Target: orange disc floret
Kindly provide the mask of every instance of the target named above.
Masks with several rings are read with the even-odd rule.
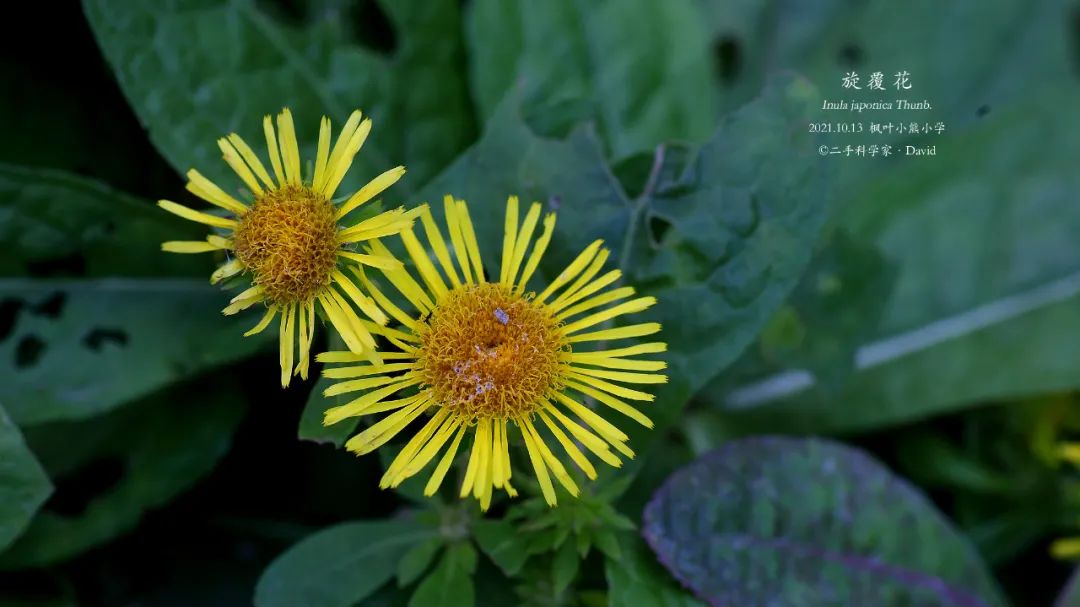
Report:
[[[506,418],[529,414],[542,406],[549,391],[560,389],[560,352],[563,348],[559,324],[542,306],[498,283],[484,283],[452,291],[418,333],[422,344],[418,365],[424,381],[436,400],[455,413],[468,416]]]
[[[253,282],[263,288],[267,298],[280,305],[307,301],[330,285],[339,246],[335,209],[325,197],[303,186],[290,184],[275,190],[268,191],[257,199],[249,211],[241,217],[234,234],[236,256],[253,273]]]

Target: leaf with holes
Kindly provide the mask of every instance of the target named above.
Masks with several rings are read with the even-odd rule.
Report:
[[[394,577],[400,560],[413,547],[438,537],[438,529],[424,522],[400,519],[343,523],[320,531],[299,542],[280,556],[264,571],[257,584],[254,601],[257,607],[291,607],[297,605],[316,607],[347,607],[358,603]]]
[[[146,511],[162,506],[208,473],[229,448],[233,431],[244,410],[242,396],[226,375],[208,376],[212,389],[202,382],[187,384],[181,389],[158,394],[113,413],[83,422],[61,422],[27,429],[28,442],[53,478],[59,478],[57,491],[47,508],[40,512],[23,536],[0,559],[0,568],[9,569],[42,566],[60,562],[132,529]],[[98,491],[83,496],[77,488],[66,490],[64,478],[94,483]]]
[[[1080,385],[1080,346],[1073,337],[1080,329],[1076,308],[1080,295],[1080,208],[1075,201],[1080,182],[1073,159],[1080,156],[1080,140],[1071,135],[1080,129],[1080,116],[1056,111],[1075,100],[1080,90],[1070,85],[993,116],[984,125],[968,133],[942,136],[937,148],[942,152],[931,162],[913,162],[863,188],[858,198],[875,201],[844,212],[839,222],[848,231],[872,242],[896,273],[895,285],[880,320],[854,355],[858,371],[837,394],[804,372],[774,368],[759,369],[753,379],[735,387],[724,377],[702,394],[723,413],[752,428],[787,429],[813,433],[851,431],[898,423],[993,399],[1068,390]],[[997,372],[1004,357],[1009,361],[1008,373]]]
[[[711,76],[707,24],[692,0],[669,0],[661,3],[647,0],[609,0],[587,3],[567,0],[527,3],[480,0],[470,3],[466,16],[469,50],[471,88],[485,118],[496,115],[499,102],[509,92],[520,87],[525,115],[544,132],[565,127],[593,117],[616,158],[678,138],[703,143],[715,128],[719,107],[714,89],[706,85]]]
[[[712,605],[873,605],[881,607],[915,605],[950,607],[997,607],[1006,604],[992,577],[968,541],[937,511],[926,497],[863,452],[830,441],[777,438],[756,438],[731,442],[673,474],[658,491],[645,510],[642,533],[665,567],[686,586]]]
[[[19,430],[0,406],[0,553],[12,543],[24,530],[51,492],[52,487],[43,469],[27,447]]]
[[[0,247],[7,251],[0,263],[0,371],[13,379],[0,383],[0,398],[19,425],[90,417],[206,369],[247,356],[263,345],[266,336],[244,339],[241,334],[256,321],[250,317],[226,318],[219,313],[228,298],[206,282],[213,265],[211,256],[164,255],[160,250],[162,240],[186,237],[202,238],[198,231],[145,203],[111,190],[92,181],[53,171],[0,166],[0,222]],[[54,274],[74,275],[69,278],[40,278]]]
[[[458,2],[418,0],[381,2],[401,42],[391,58],[362,47],[349,27],[353,20],[331,6],[310,12],[299,26],[285,25],[249,0],[230,0],[219,3],[184,0],[163,5],[152,0],[136,0],[119,4],[102,0],[85,0],[83,4],[89,23],[128,100],[149,132],[151,140],[177,170],[184,173],[193,166],[225,187],[235,183],[213,142],[234,130],[253,143],[264,141],[261,129],[263,115],[276,113],[283,105],[293,109],[301,140],[314,150],[319,117],[324,114],[341,123],[357,107],[373,117],[375,128],[341,189],[355,188],[393,165],[406,164],[415,180],[427,178],[446,163],[468,142],[472,125],[464,79],[457,68],[462,52]],[[389,192],[396,200],[407,200],[411,189],[407,178]]]
[[[604,161],[598,140],[589,130],[579,130],[563,141],[538,137],[522,122],[513,96],[500,106],[480,141],[426,188],[419,200],[440,201],[446,192],[469,201],[480,243],[501,243],[505,200],[510,194],[547,203],[549,209],[558,210],[558,224],[533,287],[566,267],[570,260],[594,239],[603,237],[630,284],[658,297],[660,303],[642,317],[664,323],[662,337],[669,345],[670,382],[659,389],[656,406],[645,410],[661,427],[672,421],[689,395],[740,353],[793,288],[806,265],[824,219],[828,175],[802,126],[802,115],[814,101],[814,90],[801,80],[785,78],[727,120],[708,143],[682,157],[679,170],[664,170],[671,177],[651,180],[640,197],[629,199]],[[481,247],[489,267],[494,267],[498,246]],[[644,445],[649,436],[628,427],[634,445]],[[663,145],[656,151],[656,167],[667,166]]]
[[[0,300],[14,303],[16,319],[8,337],[0,343],[0,369],[12,380],[0,382],[0,401],[7,403],[11,416],[22,425],[89,418],[201,371],[253,354],[265,341],[241,336],[253,321],[249,318],[223,317],[220,313],[223,297],[219,290],[202,281],[163,279],[37,280],[0,278]]]

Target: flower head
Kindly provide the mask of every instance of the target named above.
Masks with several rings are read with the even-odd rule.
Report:
[[[393,256],[355,253],[356,243],[394,234],[411,225],[414,217],[399,207],[345,228],[341,222],[349,213],[395,183],[406,171],[400,166],[384,172],[338,205],[332,199],[371,129],[371,121],[353,111],[331,149],[330,119],[322,118],[314,171],[309,180],[303,179],[298,145],[290,110],[284,109],[277,117],[276,131],[269,115],[264,118],[264,130],[273,176],[246,142],[234,133],[217,141],[225,160],[250,190],[250,204],[232,196],[192,168],[188,173],[187,191],[224,210],[228,216],[202,212],[162,199],[160,207],[184,218],[220,229],[203,241],[168,241],[161,246],[165,251],[179,253],[226,251],[230,258],[211,275],[211,284],[238,275],[249,280],[251,286],[232,299],[223,312],[229,316],[261,302],[266,308],[263,318],[245,336],[257,334],[278,318],[281,377],[282,386],[287,386],[293,374],[306,379],[317,314],[321,313],[337,329],[350,350],[378,363],[372,330],[389,319],[340,268],[343,261],[392,270],[402,268]],[[353,307],[358,308],[368,319],[361,319]]]
[[[467,433],[471,435],[471,447],[460,495],[472,494],[486,510],[496,488],[513,495],[510,443],[521,439],[547,504],[557,504],[552,476],[573,496],[580,489],[550,445],[556,443],[590,480],[597,474],[586,452],[613,466],[621,466],[620,455],[632,457],[627,435],[593,409],[592,401],[651,428],[650,419],[626,401],[653,401],[652,394],[623,385],[666,383],[663,361],[636,358],[666,351],[665,343],[655,342],[591,351],[587,346],[655,334],[661,329],[658,323],[642,323],[616,328],[599,327],[618,316],[645,310],[655,303],[654,297],[634,297],[633,287],[608,288],[622,276],[618,269],[600,273],[610,253],[599,240],[592,243],[539,294],[526,291],[553,233],[555,214],[546,216],[540,236],[532,243],[542,208],[534,203],[519,226],[517,198],[509,198],[499,280],[487,281],[466,203],[447,197],[445,206],[450,247],[425,204],[419,210],[433,259],[410,228],[401,232],[402,241],[419,274],[420,283],[404,268],[379,268],[384,276],[415,310],[411,315],[393,304],[361,267],[354,272],[362,285],[401,326],[377,328],[398,351],[381,353],[385,363],[373,363],[349,352],[329,352],[316,357],[322,362],[351,364],[323,371],[326,377],[343,380],[327,388],[326,395],[362,392],[354,401],[326,410],[324,423],[333,424],[346,418],[392,412],[346,442],[346,447],[360,455],[375,450],[426,413],[431,415],[400,451],[383,476],[381,487],[393,487],[421,471],[443,453],[424,491],[429,496],[438,490]],[[369,254],[390,255],[383,243],[373,239]]]

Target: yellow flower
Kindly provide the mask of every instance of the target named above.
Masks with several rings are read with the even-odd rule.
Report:
[[[371,331],[389,320],[370,298],[364,295],[340,267],[352,262],[390,270],[402,268],[400,262],[389,255],[360,254],[352,251],[359,242],[399,233],[403,229],[412,225],[413,216],[399,207],[346,228],[340,223],[351,212],[396,182],[406,171],[400,166],[384,172],[337,206],[331,200],[370,131],[372,122],[354,110],[330,150],[330,119],[322,118],[314,171],[309,182],[302,177],[300,156],[291,113],[286,107],[277,117],[277,131],[267,115],[263,124],[273,177],[250,147],[235,133],[217,140],[225,161],[249,189],[254,202],[247,204],[230,195],[192,168],[188,173],[187,191],[225,210],[231,217],[197,211],[164,199],[158,206],[183,218],[221,229],[203,241],[171,241],[163,243],[162,250],[175,253],[228,252],[229,260],[211,275],[211,284],[242,273],[249,275],[251,286],[232,299],[223,312],[229,316],[261,302],[267,309],[259,322],[245,336],[262,332],[276,317],[279,321],[281,384],[286,387],[295,373],[306,379],[318,309],[338,331],[350,350],[379,363]],[[371,320],[361,319],[352,308],[356,307]]]
[[[423,287],[403,268],[379,268],[387,280],[418,312],[412,316],[393,304],[359,266],[353,270],[362,285],[402,327],[377,329],[399,351],[381,353],[385,363],[371,363],[350,352],[327,352],[316,357],[322,362],[355,364],[324,370],[325,377],[344,380],[326,389],[327,396],[364,391],[356,400],[326,410],[324,423],[329,425],[350,417],[394,411],[347,441],[346,447],[360,455],[374,451],[428,411],[433,414],[396,456],[379,484],[389,488],[420,472],[449,444],[425,487],[426,496],[437,492],[467,432],[473,437],[460,495],[472,494],[486,511],[496,488],[513,496],[509,425],[519,433],[547,504],[557,504],[552,475],[574,497],[579,487],[549,446],[551,436],[587,477],[594,480],[597,472],[581,447],[602,461],[619,468],[622,456],[633,457],[626,435],[589,406],[588,399],[652,428],[650,419],[624,400],[652,402],[654,395],[619,384],[664,384],[664,361],[634,358],[666,351],[665,343],[655,342],[589,351],[587,345],[652,335],[661,329],[659,323],[644,323],[615,328],[597,327],[615,317],[644,310],[656,303],[653,297],[633,298],[633,287],[607,289],[622,276],[618,269],[599,274],[610,253],[598,239],[591,244],[539,294],[525,291],[552,236],[556,215],[548,214],[529,256],[525,257],[542,212],[535,202],[519,227],[517,198],[508,200],[499,280],[485,280],[479,249],[465,202],[446,197],[445,205],[450,248],[426,205],[418,209],[434,261],[409,227],[400,236],[419,274]],[[382,243],[373,239],[368,250],[373,255],[391,255]]]

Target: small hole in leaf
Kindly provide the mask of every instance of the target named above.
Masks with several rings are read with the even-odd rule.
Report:
[[[22,300],[15,298],[6,298],[0,301],[0,342],[3,342],[13,334],[19,310],[23,307],[24,303]]]
[[[838,60],[841,66],[851,68],[855,68],[862,64],[863,60],[863,52],[860,46],[853,43],[849,43],[841,47],[838,53]]]
[[[68,255],[27,262],[27,269],[30,274],[40,277],[47,276],[84,276],[86,273],[86,265],[85,260],[81,253],[76,252]]]
[[[652,240],[654,243],[658,244],[662,243],[665,236],[672,226],[671,222],[660,216],[654,215],[649,218],[648,224]]]
[[[44,506],[45,509],[62,516],[73,517],[83,514],[88,506],[93,500],[116,486],[124,476],[127,465],[123,457],[114,456],[97,459],[78,469],[54,480],[55,490]]]
[[[36,364],[45,350],[45,343],[35,335],[27,335],[20,340],[17,345],[15,355],[15,364],[17,368],[25,368],[30,367]]]
[[[124,330],[108,328],[95,328],[85,335],[82,341],[85,346],[94,351],[98,352],[102,350],[106,343],[112,343],[118,346],[125,346],[128,342],[128,336]]]
[[[976,112],[976,116],[980,118],[986,116],[990,111],[990,105],[983,104],[977,108]]]
[[[376,51],[391,55],[397,50],[398,44],[395,29],[379,3],[374,0],[367,0],[354,3],[350,6],[348,19],[355,25],[357,36],[364,45]]]
[[[717,77],[724,83],[731,83],[737,78],[741,70],[741,51],[739,42],[734,36],[729,34],[721,37],[714,41],[713,51],[716,62]]]
[[[66,295],[62,292],[55,292],[46,299],[31,308],[32,312],[37,315],[55,319],[59,317],[63,310],[64,305],[66,301]]]

